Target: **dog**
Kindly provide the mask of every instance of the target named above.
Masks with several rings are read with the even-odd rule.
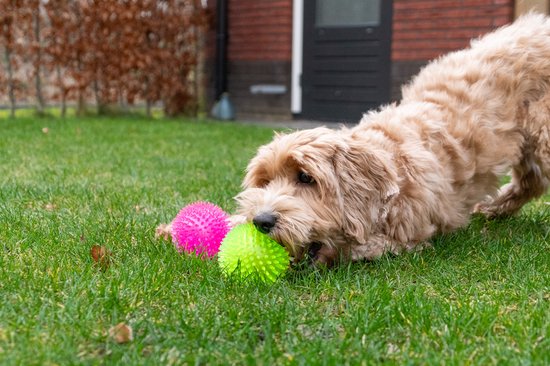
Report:
[[[248,165],[241,193],[236,196],[238,208],[232,223],[251,222],[284,246],[297,261],[313,249],[313,262],[330,266],[339,261],[373,260],[385,254],[417,250],[429,246],[429,239],[439,233],[446,233],[467,225],[472,213],[480,213],[490,218],[515,214],[528,201],[546,193],[550,179],[550,19],[542,15],[529,14],[472,42],[469,48],[451,53],[429,63],[402,91],[402,100],[365,114],[356,127],[338,129],[318,128],[276,135],[271,143],[261,147]],[[511,182],[498,189],[501,176],[511,171]]]

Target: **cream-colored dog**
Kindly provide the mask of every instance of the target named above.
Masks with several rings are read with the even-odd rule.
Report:
[[[279,135],[268,145],[261,147],[249,164],[243,185],[244,191],[237,196],[238,212],[233,221],[250,221],[281,243],[298,259],[313,243],[318,249],[314,259],[331,265],[338,257],[351,260],[376,258],[387,252],[397,253],[420,248],[436,233],[447,232],[466,225],[473,210],[491,217],[514,214],[528,201],[545,193],[550,181],[550,20],[544,16],[531,14],[472,43],[470,48],[452,53],[429,64],[403,91],[402,102],[365,115],[356,128],[336,130],[320,128]],[[500,177],[512,169],[512,181],[498,191]]]

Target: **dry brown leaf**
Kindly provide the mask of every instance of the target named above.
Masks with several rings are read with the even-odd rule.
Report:
[[[58,207],[54,204],[52,203],[48,203],[43,207],[48,211],[52,211],[56,209]]]
[[[138,205],[135,205],[134,208],[137,214],[138,213],[142,213],[147,214],[149,213],[149,209],[146,207]]]
[[[131,327],[122,322],[111,328],[109,330],[109,335],[116,343],[120,344],[127,343],[133,340],[133,331]]]
[[[92,245],[90,252],[91,256],[95,263],[99,265],[104,269],[105,269],[109,266],[110,262],[111,253],[110,252],[105,246],[94,245],[93,247]]]

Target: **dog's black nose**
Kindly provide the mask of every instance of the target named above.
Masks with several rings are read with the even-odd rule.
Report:
[[[268,233],[272,230],[275,225],[277,221],[277,217],[274,215],[270,213],[261,213],[259,214],[253,218],[253,222],[256,227],[262,232],[267,234]]]

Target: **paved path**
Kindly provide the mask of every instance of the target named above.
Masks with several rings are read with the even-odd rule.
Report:
[[[354,124],[339,123],[335,122],[319,121],[297,120],[279,121],[252,121],[254,120],[247,121],[243,121],[239,120],[239,123],[248,124],[252,124],[262,126],[270,127],[276,129],[283,129],[298,130],[307,129],[324,126],[333,129],[337,129],[343,126],[351,127]]]

